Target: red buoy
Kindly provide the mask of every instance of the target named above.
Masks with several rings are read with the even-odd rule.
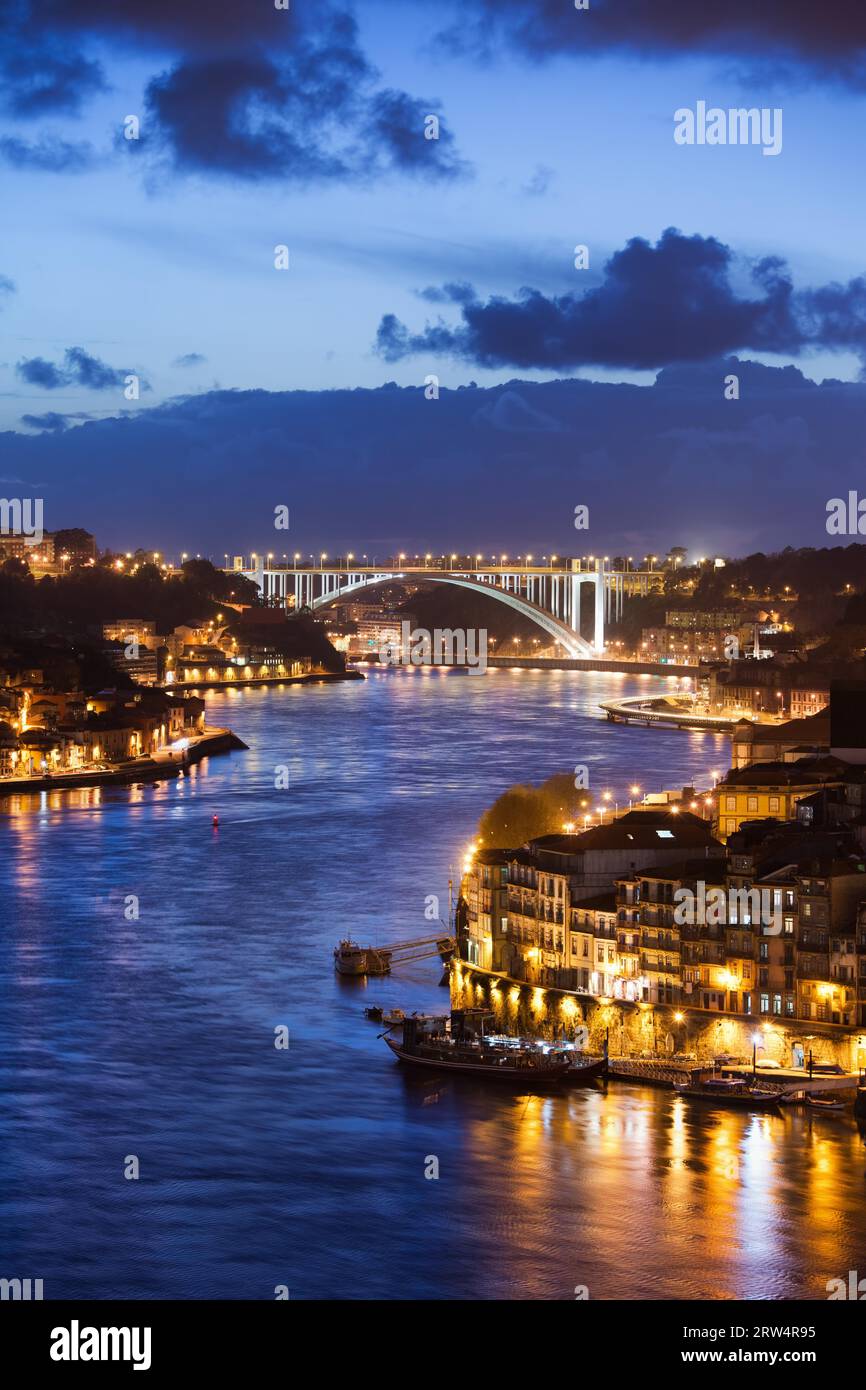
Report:
[[[219,827],[219,817],[215,814],[212,819],[212,823],[214,827]]]

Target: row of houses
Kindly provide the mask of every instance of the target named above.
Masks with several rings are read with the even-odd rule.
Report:
[[[291,634],[283,613],[257,610],[248,616],[246,628],[243,616],[233,611],[231,625],[218,613],[216,618],[196,625],[184,624],[175,627],[171,633],[159,634],[153,620],[119,618],[103,624],[104,653],[113,665],[140,684],[209,684],[301,675],[313,669],[310,655],[292,649],[287,639]]]
[[[90,696],[81,691],[60,692],[35,686],[19,685],[0,690],[0,777],[23,778],[119,763],[169,750],[204,731],[205,705],[201,698],[173,696],[158,690],[105,690]]]
[[[542,836],[517,849],[481,850],[474,857],[461,883],[460,954],[469,964],[538,986],[569,990],[601,1000],[688,1007],[745,1019],[803,1021],[850,1029],[866,1024],[866,837],[863,825],[823,830],[800,820],[783,826],[773,820],[741,829],[722,844],[700,816],[663,809],[637,809],[582,834]]]

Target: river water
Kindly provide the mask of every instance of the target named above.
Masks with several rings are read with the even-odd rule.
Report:
[[[396,1064],[361,1011],[368,1002],[444,1012],[437,960],[420,961],[366,985],[335,976],[330,949],[344,933],[380,943],[428,934],[424,898],[437,893],[446,912],[447,884],[487,802],[508,785],[589,764],[593,788],[678,786],[726,766],[726,742],[715,735],[612,726],[597,716],[599,700],[664,688],[662,680],[596,673],[373,671],[365,682],[208,694],[209,722],[230,724],[251,748],[207,761],[178,782],[147,788],[61,793],[0,804],[0,1277],[43,1278],[46,1298],[271,1298],[284,1285],[292,1298],[572,1298],[584,1286],[592,1299],[826,1297],[826,1282],[866,1264],[866,1150],[849,1118],[709,1112],[662,1091],[622,1086],[552,1097],[501,1094],[467,1080],[412,1075]],[[289,1048],[274,1047],[280,1028],[289,1029]]]

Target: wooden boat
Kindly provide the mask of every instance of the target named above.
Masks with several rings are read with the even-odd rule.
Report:
[[[826,1098],[809,1094],[806,1097],[808,1106],[813,1109],[829,1113],[837,1113],[844,1112],[846,1108],[845,1102],[841,1099],[830,1097]]]
[[[569,1060],[569,1070],[566,1076],[566,1084],[570,1086],[580,1086],[589,1085],[607,1076],[607,1061],[603,1058],[585,1058],[578,1051],[564,1054]]]
[[[335,968],[338,973],[351,976],[382,975],[390,973],[391,952],[370,947],[363,947],[346,937],[333,949]]]
[[[406,1018],[402,1023],[402,1037],[398,1041],[384,1034],[387,1045],[399,1060],[414,1066],[532,1087],[567,1085],[569,1076],[575,1069],[568,1055],[518,1040],[510,1040],[507,1045],[500,1039],[485,1037],[481,1011],[455,1010],[450,1016]]]
[[[369,1006],[364,1008],[364,1014],[367,1019],[379,1023],[384,1023],[390,1027],[396,1026],[403,1023],[406,1018],[405,1012],[398,1008],[386,1011],[383,1006]]]
[[[749,1087],[744,1081],[733,1078],[708,1078],[707,1080],[674,1085],[674,1093],[693,1099],[760,1110],[777,1109],[780,1104],[780,1094],[772,1090],[755,1086]]]

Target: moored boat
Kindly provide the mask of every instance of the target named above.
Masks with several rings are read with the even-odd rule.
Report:
[[[335,966],[338,973],[351,976],[378,975],[388,974],[390,970],[391,951],[370,947],[363,947],[353,940],[345,938],[333,950]]]
[[[597,1080],[603,1079],[607,1075],[608,1063],[604,1058],[591,1058],[584,1057],[578,1052],[574,1052],[565,1055],[569,1058],[569,1070],[566,1076],[566,1084],[573,1086],[581,1086],[591,1084]]]
[[[767,1088],[747,1085],[744,1081],[733,1078],[708,1078],[703,1081],[693,1081],[687,1084],[674,1084],[674,1090],[676,1094],[693,1099],[719,1104],[736,1106],[760,1110],[777,1109],[780,1105],[780,1093]]]
[[[809,1107],[820,1112],[835,1113],[845,1112],[846,1107],[845,1102],[841,1099],[830,1097],[822,1097],[808,1094],[806,1098]]]
[[[568,1083],[570,1073],[576,1070],[568,1054],[547,1047],[518,1040],[484,1036],[484,1013],[473,1010],[455,1010],[448,1016],[417,1016],[403,1020],[400,1041],[383,1034],[391,1051],[399,1060],[418,1067],[531,1086],[560,1086]]]

